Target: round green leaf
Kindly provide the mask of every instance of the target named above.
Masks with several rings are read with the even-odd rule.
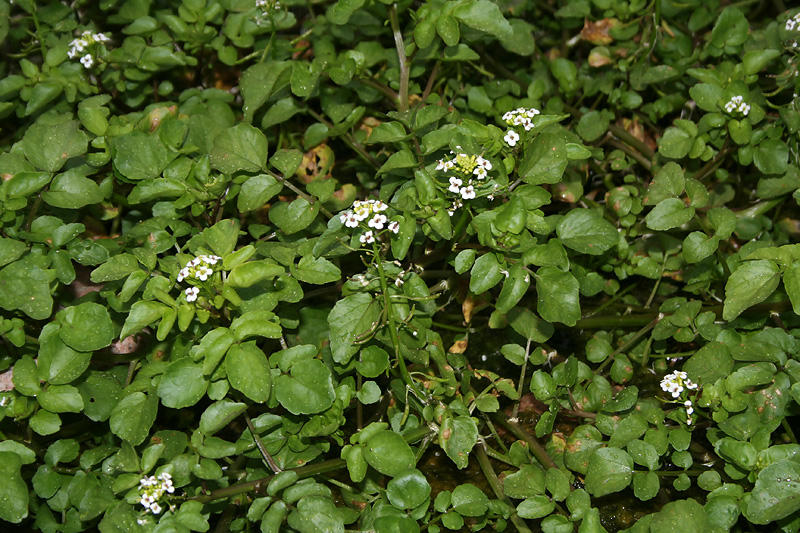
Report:
[[[536,287],[538,299],[537,309],[542,318],[550,322],[560,322],[568,326],[574,326],[581,317],[579,298],[579,283],[572,274],[551,266],[543,266],[536,272]]]
[[[364,442],[363,456],[367,463],[381,473],[390,476],[395,476],[414,468],[415,462],[415,454],[403,437],[397,433],[387,430],[380,430]]]
[[[648,228],[659,231],[663,231],[678,227],[688,222],[694,216],[695,210],[693,207],[688,207],[680,198],[668,198],[658,203],[650,213],[644,218]]]
[[[228,399],[224,399],[210,405],[202,414],[200,419],[199,430],[209,437],[223,428],[240,415],[246,410],[246,404],[242,403],[234,402]]]
[[[431,488],[425,476],[417,468],[400,473],[387,483],[386,491],[388,499],[393,506],[403,510],[408,509],[413,509],[423,504],[431,494]]]
[[[537,519],[542,518],[552,513],[555,508],[555,502],[546,496],[540,495],[525,500],[518,505],[516,509],[519,516],[526,519]]]
[[[114,139],[113,146],[115,155],[113,161],[114,167],[127,182],[158,178],[169,162],[167,148],[162,144],[157,135],[150,135],[136,130]]]
[[[727,321],[733,320],[745,310],[769,297],[778,286],[780,279],[780,269],[772,260],[764,260],[746,261],[729,277],[725,287],[725,299],[723,309],[723,319]]]
[[[280,375],[275,382],[277,400],[288,410],[294,414],[311,414],[323,411],[331,406],[335,397],[333,378],[329,369],[323,362],[317,359],[305,359],[293,365],[289,375]]]
[[[202,398],[206,391],[208,384],[201,366],[194,363],[190,357],[184,357],[170,363],[162,377],[158,387],[158,394],[164,406],[177,409],[193,406]]]
[[[52,314],[53,300],[50,293],[50,285],[51,277],[40,267],[23,259],[10,264],[0,271],[0,307],[10,311],[19,309],[35,320],[45,320]]]
[[[141,444],[146,438],[155,419],[157,414],[158,400],[154,394],[147,395],[138,391],[127,395],[117,404],[110,416],[110,428],[114,434],[133,445]]]
[[[56,124],[44,123],[43,119],[28,127],[22,141],[22,149],[26,157],[37,169],[52,172],[56,172],[64,166],[69,158],[85,154],[88,145],[85,133],[80,130],[80,125],[77,121],[69,120]]]
[[[62,325],[59,334],[64,343],[75,350],[89,352],[109,346],[115,337],[115,328],[108,311],[104,306],[90,302],[70,307],[59,313],[58,320]]]
[[[558,237],[562,244],[578,252],[594,255],[599,255],[608,250],[619,242],[619,234],[616,228],[593,209],[573,209],[561,220],[556,229]]]
[[[451,503],[455,511],[463,516],[476,517],[481,516],[488,510],[489,502],[488,498],[484,492],[473,484],[466,483],[459,485],[453,490],[451,498]]]
[[[595,497],[599,497],[623,490],[630,484],[633,476],[633,460],[625,451],[618,448],[607,447],[596,450],[589,460],[588,472],[585,483],[587,491]]]
[[[241,123],[222,131],[214,140],[214,144],[210,154],[210,161],[212,166],[226,174],[231,174],[242,170],[254,172],[265,168],[268,155],[268,144],[264,133],[249,124]]]

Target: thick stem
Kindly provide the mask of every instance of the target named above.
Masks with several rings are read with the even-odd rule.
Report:
[[[187,499],[194,500],[205,503],[217,500],[256,490],[266,486],[274,477],[274,475],[247,482],[240,483],[219,489],[208,494],[194,496]],[[339,458],[303,466],[293,470],[297,473],[299,479],[303,479],[312,477],[342,468],[346,466],[345,460]],[[413,444],[426,437],[432,431],[426,426],[411,430],[403,436],[404,440],[410,444]]]
[[[533,437],[515,422],[504,419],[501,415],[495,414],[493,417],[494,421],[513,433],[517,438],[527,443],[531,452],[534,456],[546,469],[551,468],[558,468],[553,460],[546,451],[544,447]]]
[[[409,110],[409,81],[410,71],[405,50],[403,35],[400,29],[397,15],[396,4],[391,4],[387,9],[397,51],[400,75],[398,97],[398,111],[403,112]]]
[[[397,329],[385,274],[377,240],[373,244],[374,255],[377,265],[388,323],[389,333],[392,342],[401,376],[408,387],[419,400],[423,401],[425,397],[418,389],[410,375],[403,356],[401,352]]]
[[[483,444],[479,443],[474,449],[477,459],[487,481],[494,492],[498,499],[502,500],[513,507],[513,505],[509,499],[505,497],[502,486],[492,466]],[[532,533],[528,527],[525,522],[518,514],[514,513],[510,518],[515,527],[518,532],[523,532]]]

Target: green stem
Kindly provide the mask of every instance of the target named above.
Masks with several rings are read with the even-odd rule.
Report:
[[[358,153],[362,158],[376,170],[380,169],[381,165],[373,156],[366,151],[366,149],[353,139],[351,135],[347,134],[339,137],[341,139],[352,149]],[[323,124],[331,130],[334,126],[318,113],[309,108],[307,110],[309,114],[319,122]]]
[[[400,74],[399,86],[398,97],[399,95],[398,106],[398,111],[403,112],[409,110],[409,81],[410,71],[405,50],[403,35],[400,29],[397,15],[396,4],[391,4],[387,9],[397,51]]]
[[[270,469],[276,474],[282,471],[282,470],[277,464],[269,453],[265,446],[258,435],[250,418],[247,414],[243,414],[248,427],[254,439],[255,443],[265,462]]]
[[[319,200],[301,190],[287,179],[279,174],[268,170],[267,171],[271,176],[280,182],[299,196],[305,199],[309,204],[313,205],[319,203],[319,209],[321,213],[329,219],[333,217],[332,213],[322,206]]]
[[[725,274],[726,280],[731,276],[731,272],[727,264],[726,258],[723,255],[719,247],[719,242],[715,250],[715,255],[723,270]],[[706,220],[702,216],[701,218],[696,212],[694,217],[702,229],[706,234],[710,238],[712,238],[712,232]]]
[[[372,244],[379,275],[386,313],[388,323],[389,333],[394,349],[401,375],[406,384],[409,388],[420,401],[423,401],[425,397],[418,389],[410,375],[403,356],[400,349],[400,344],[395,320],[386,278],[377,239]]]
[[[636,333],[626,342],[618,348],[607,358],[601,363],[596,372],[599,373],[613,360],[616,355],[628,349],[641,339],[645,335],[657,325],[666,315],[660,312],[657,316]]]
[[[494,421],[508,430],[512,433],[519,439],[527,443],[531,452],[536,458],[546,469],[553,468],[558,468],[556,464],[546,451],[544,447],[533,437],[529,434],[515,422],[505,419],[500,415],[496,413],[493,416]]]
[[[483,444],[481,443],[474,448],[477,459],[487,481],[497,497],[512,507],[513,505],[508,498],[505,497],[502,486],[492,466]],[[518,532],[526,533],[532,533],[528,527],[525,522],[518,514],[513,513],[510,518],[515,527]]]
[[[275,476],[270,476],[247,482],[240,483],[219,489],[208,494],[194,496],[187,499],[194,500],[205,503],[241,494],[252,491],[258,491],[265,487]],[[303,466],[293,470],[297,473],[299,479],[305,479],[346,467],[346,461],[340,458],[337,458],[326,461]],[[403,436],[404,440],[410,444],[413,444],[426,437],[432,431],[426,426],[411,430]]]
[[[36,35],[39,42],[43,60],[46,59],[47,49],[43,39],[37,15],[36,14],[36,7],[31,13],[31,14],[34,25],[36,29]]]

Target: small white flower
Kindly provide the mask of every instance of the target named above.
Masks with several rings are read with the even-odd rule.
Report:
[[[354,213],[349,211],[345,214],[344,221],[346,227],[354,228],[358,227],[359,223],[358,219]]]
[[[520,138],[518,134],[513,130],[509,130],[505,136],[504,137],[505,142],[510,146],[513,147],[516,145]]]
[[[197,258],[199,259],[203,262],[210,265],[214,265],[221,259],[219,256],[213,255],[210,256],[202,255]]]
[[[150,508],[153,514],[158,514],[160,513],[162,509],[160,505],[157,503],[153,503]]]
[[[736,105],[732,102],[730,101],[725,104],[725,111],[729,113],[733,112],[736,108]]]
[[[443,160],[438,160],[437,165],[435,169],[437,171],[447,170],[447,162]]]
[[[479,179],[484,179],[488,176],[486,168],[480,166],[476,166],[473,172],[474,175]]]
[[[368,226],[379,230],[383,229],[384,225],[387,221],[387,217],[382,214],[375,214],[372,219],[368,222]]]
[[[743,101],[743,97],[744,96],[738,95],[731,98],[731,102],[733,102],[736,104],[741,104]]]
[[[92,58],[91,54],[85,54],[80,60],[80,61],[84,66],[87,69],[93,66],[94,62],[93,58]]]
[[[196,269],[195,273],[195,277],[201,281],[205,281],[213,274],[213,270],[203,264]]]
[[[476,195],[474,188],[471,184],[466,187],[462,187],[460,190],[461,197],[466,200],[471,199],[475,199]]]
[[[785,29],[788,31],[792,31],[796,28],[796,23],[794,19],[788,19],[786,22]]]
[[[404,284],[404,280],[400,277],[397,277],[395,281],[395,285],[398,287],[400,287]]]
[[[93,35],[93,39],[98,42],[106,42],[110,40],[104,33],[98,33]]]
[[[488,171],[493,169],[493,167],[490,161],[479,156],[476,160],[476,164],[480,167],[481,167]]]
[[[738,109],[739,113],[740,112],[745,116],[747,116],[749,112],[751,106],[745,103],[741,103]]]
[[[369,230],[359,237],[359,241],[363,244],[370,244],[376,241],[373,232]]]
[[[177,280],[178,282],[182,282],[183,280],[184,279],[190,275],[188,267],[183,267],[185,268],[181,269],[178,275]]]
[[[692,417],[687,417],[686,424],[688,425],[692,425],[692,421],[693,421]]]
[[[374,201],[373,208],[374,212],[381,212],[387,210],[389,206],[386,204],[380,201]]]
[[[199,288],[197,287],[190,287],[185,290],[185,294],[187,302],[192,302],[196,301],[199,293]]]
[[[397,221],[390,221],[388,225],[388,230],[395,234],[399,234],[399,222]]]
[[[450,185],[448,189],[451,192],[458,194],[460,190],[461,185],[464,184],[462,180],[458,178],[453,176],[454,177],[450,177],[449,181]]]

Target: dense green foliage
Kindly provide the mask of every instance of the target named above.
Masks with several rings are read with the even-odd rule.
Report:
[[[299,532],[492,530],[595,533],[622,530],[644,532],[800,531],[800,446],[795,435],[800,401],[800,247],[800,96],[800,9],[787,10],[781,1],[647,0],[333,0],[76,0],[0,0],[0,482],[0,520],[42,532],[293,531]]]

